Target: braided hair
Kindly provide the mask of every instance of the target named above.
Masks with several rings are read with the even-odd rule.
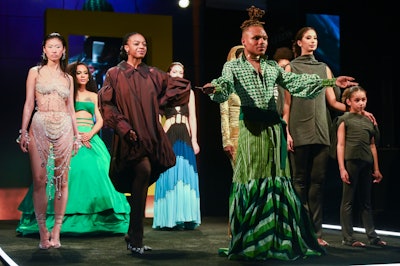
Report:
[[[265,11],[259,8],[254,7],[256,6],[251,6],[250,8],[246,9],[248,11],[249,19],[244,21],[241,26],[240,28],[244,31],[250,27],[253,26],[263,26],[265,23],[259,20],[264,16],[265,12]]]

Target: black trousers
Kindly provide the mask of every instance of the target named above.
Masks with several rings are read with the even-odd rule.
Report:
[[[349,160],[344,163],[349,176],[350,184],[348,184],[343,182],[342,198],[340,210],[340,224],[341,222],[343,240],[348,243],[354,242],[353,235],[353,206],[356,199],[359,204],[359,208],[362,222],[366,232],[369,241],[371,242],[378,237],[375,228],[373,220],[371,204],[372,174],[372,164],[359,160]]]
[[[294,152],[290,154],[290,160],[292,171],[292,179],[293,185],[302,203],[309,213],[310,218],[313,223],[316,234],[318,238],[322,238],[323,202],[323,192],[326,174],[327,165],[329,157],[329,146],[318,144],[313,144],[311,145],[305,145],[296,147]]]

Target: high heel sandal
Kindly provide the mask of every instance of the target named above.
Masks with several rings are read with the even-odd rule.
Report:
[[[43,240],[40,240],[40,242],[38,246],[39,246],[39,249],[41,249],[45,250],[50,248],[51,246],[52,248],[52,245],[50,241],[50,234],[51,233],[47,232],[47,239]]]
[[[55,215],[55,221],[54,226],[51,233],[51,238],[50,242],[52,247],[57,249],[61,247],[60,237],[60,233],[64,215]],[[55,235],[58,235],[58,237],[55,237]],[[54,233],[58,231],[58,233]]]
[[[39,227],[40,241],[39,246],[38,244],[39,249],[45,249],[43,250],[49,249],[52,245],[50,241],[50,234],[46,226],[46,214],[37,214],[36,217],[37,222]]]
[[[53,237],[50,242],[52,247],[57,249],[61,247],[60,239],[53,240],[55,239]]]

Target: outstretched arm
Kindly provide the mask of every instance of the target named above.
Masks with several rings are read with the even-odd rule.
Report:
[[[358,83],[353,81],[355,80],[355,78],[348,76],[339,76],[338,78],[337,76],[335,83],[338,87],[343,88],[345,88],[358,85]]]

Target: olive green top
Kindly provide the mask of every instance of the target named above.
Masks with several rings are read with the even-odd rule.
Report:
[[[313,144],[317,144],[330,145],[329,129],[331,124],[325,96],[325,89],[318,96],[312,99],[306,99],[293,95],[291,100],[289,124],[289,131],[293,139],[295,147]],[[326,68],[327,67],[325,63],[317,61],[313,55],[304,55],[296,58],[290,62],[291,70],[294,73],[309,73],[315,74],[324,79],[327,77]]]

